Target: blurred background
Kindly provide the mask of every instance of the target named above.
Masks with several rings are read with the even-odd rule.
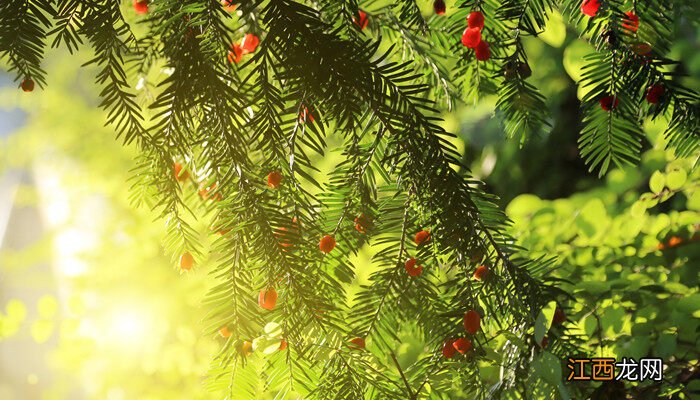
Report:
[[[212,282],[205,259],[191,273],[181,274],[161,243],[165,235],[165,223],[146,207],[134,207],[130,201],[130,170],[134,167],[135,149],[118,142],[111,127],[105,127],[106,116],[99,108],[98,89],[93,83],[96,71],[79,66],[92,56],[86,51],[72,56],[60,50],[47,53],[48,88],[24,94],[10,75],[0,71],[0,399],[197,399],[220,398],[219,394],[202,390],[210,359],[220,346],[220,338],[204,334],[202,298]],[[663,121],[647,123],[644,161],[640,168],[616,171],[601,180],[589,173],[577,154],[579,88],[581,59],[593,49],[566,27],[560,15],[555,15],[543,35],[526,43],[533,75],[530,81],[546,95],[552,112],[552,129],[522,145],[505,139],[493,110],[496,98],[487,98],[477,104],[463,104],[444,115],[446,129],[459,135],[456,143],[475,176],[485,181],[490,191],[500,196],[503,207],[516,200],[509,209],[516,218],[516,229],[534,250],[552,253],[556,239],[528,236],[530,221],[518,217],[543,205],[542,201],[580,196],[561,212],[566,217],[595,197],[603,198],[609,213],[621,213],[633,204],[654,171],[666,168],[672,156],[663,150]],[[680,38],[669,56],[682,61],[678,68],[688,75],[685,84],[700,90],[700,46],[695,25],[688,21],[679,25]],[[646,233],[645,245],[653,246],[680,221],[669,221]],[[698,209],[698,200],[680,195],[669,207]],[[399,353],[405,363],[421,352],[420,344],[409,344]],[[319,162],[325,172],[338,162],[338,153],[333,153]],[[355,287],[365,281],[370,272],[359,262]],[[139,89],[140,102],[150,100],[149,87]],[[203,220],[197,226],[205,236],[209,227]]]

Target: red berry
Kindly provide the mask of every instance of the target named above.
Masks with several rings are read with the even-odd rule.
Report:
[[[681,237],[677,236],[672,236],[668,241],[667,243],[668,247],[675,247],[679,245],[683,242],[683,239]]]
[[[474,310],[470,310],[464,315],[463,322],[466,331],[471,334],[475,334],[480,328],[480,317],[479,313]]]
[[[255,51],[259,43],[259,39],[256,35],[252,34],[246,34],[240,44],[241,49],[243,54],[252,53]]]
[[[25,92],[32,92],[34,89],[35,84],[33,80],[28,78],[22,81],[20,85],[21,89]]]
[[[415,277],[421,275],[423,268],[424,267],[420,266],[420,265],[416,267],[417,260],[415,258],[411,258],[405,262],[405,268],[407,272],[411,277]]]
[[[453,339],[446,339],[443,345],[442,352],[443,356],[448,359],[452,358],[455,354],[457,350],[454,346],[455,340]]]
[[[334,237],[330,235],[326,235],[320,240],[319,247],[322,252],[327,254],[335,248],[336,244]]]
[[[217,183],[216,182],[209,185],[211,186],[206,187],[202,184],[201,186],[200,184],[200,189],[198,193],[202,199],[206,199],[210,198],[211,194],[215,191],[217,187]],[[222,199],[222,194],[218,192],[217,192],[213,195],[212,199],[219,201]]]
[[[609,112],[613,109],[617,108],[619,104],[619,100],[617,97],[609,96],[605,96],[600,99],[599,102],[602,109]]]
[[[461,41],[463,45],[469,48],[475,48],[481,41],[481,28],[466,28],[463,33]]]
[[[655,84],[648,88],[646,96],[646,101],[652,104],[656,104],[659,102],[665,91],[665,87],[660,84]]]
[[[292,245],[294,244],[289,241],[289,236],[288,229],[285,227],[279,227],[281,228],[277,228],[274,232],[274,235],[279,241],[280,246],[286,248],[294,246]]]
[[[237,4],[234,3],[234,0],[222,0],[221,4],[227,12],[233,12],[237,8]]]
[[[638,30],[639,24],[639,18],[633,11],[629,11],[625,13],[626,17],[626,18],[623,19],[622,27],[630,31],[635,32]]]
[[[643,42],[638,42],[640,43],[636,43],[632,44],[632,49],[635,54],[645,56],[645,55],[649,55],[652,51],[652,47],[649,43]]]
[[[366,339],[361,338],[357,337],[359,338],[354,338],[350,340],[351,346],[352,347],[359,349],[364,349],[366,345],[365,340]]]
[[[559,325],[563,324],[566,320],[566,316],[564,312],[561,308],[557,307],[555,310],[553,317],[552,323],[555,325]]]
[[[224,228],[218,228],[215,226],[211,226],[210,230],[215,231],[220,235],[224,235],[228,233],[232,229]]]
[[[475,271],[473,275],[473,278],[477,280],[482,281],[486,278],[489,272],[489,268],[485,265],[480,265]]]
[[[430,232],[426,230],[422,230],[418,232],[417,232],[415,236],[415,241],[416,245],[420,245],[425,243],[429,241],[430,239]]]
[[[274,288],[268,288],[268,289],[260,291],[259,296],[258,303],[260,307],[265,309],[270,310],[274,309],[278,296],[278,295]]]
[[[456,350],[462,354],[464,354],[472,349],[472,345],[471,341],[465,338],[459,338],[453,342],[453,346]]]
[[[245,356],[246,356],[250,355],[253,351],[252,342],[248,341],[244,341],[241,346],[240,350],[242,355]]]
[[[434,11],[437,15],[441,15],[445,14],[446,10],[446,5],[444,0],[435,0],[433,4]]]
[[[307,120],[312,123],[314,122],[314,115],[312,111],[305,105],[302,105],[302,106],[299,113],[299,122],[304,124]]]
[[[283,177],[279,171],[273,171],[268,174],[267,179],[267,185],[272,188],[277,189],[280,185]]]
[[[368,228],[370,227],[371,223],[371,218],[365,215],[366,214],[361,214],[361,215],[355,218],[354,221],[355,225],[355,229],[359,232],[363,234],[365,234]]]
[[[242,60],[243,51],[240,45],[236,43],[232,45],[232,50],[228,52],[228,56],[227,56],[229,63],[238,63]]]
[[[475,48],[475,55],[477,60],[482,61],[486,61],[490,59],[491,54],[489,45],[487,41],[483,40],[481,40],[477,45]]]
[[[368,25],[369,20],[368,17],[367,13],[362,10],[358,10],[358,15],[359,19],[354,17],[352,19],[353,23],[357,26],[362,30],[364,30]]]
[[[190,175],[188,171],[184,170],[183,171],[183,166],[179,163],[175,162],[177,163],[174,163],[174,169],[175,177],[177,181],[182,182],[186,181],[189,177]]]
[[[133,0],[133,7],[137,14],[144,14],[148,13],[148,5],[149,1],[147,0]]]
[[[282,351],[283,351],[287,349],[288,345],[287,341],[283,339],[282,339],[280,343],[279,349],[277,350]]]
[[[183,270],[187,271],[191,270],[194,265],[194,259],[190,252],[184,252],[180,257],[180,269]]]
[[[468,28],[474,28],[483,29],[484,25],[484,17],[482,13],[478,11],[474,11],[469,14],[467,18]]]
[[[228,328],[229,327],[224,326],[220,328],[219,333],[222,337],[227,338],[231,336],[232,334]]]
[[[584,0],[582,4],[581,5],[581,9],[582,13],[590,17],[595,17],[600,7],[600,1],[598,0]]]

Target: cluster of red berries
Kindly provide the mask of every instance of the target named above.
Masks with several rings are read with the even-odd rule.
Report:
[[[236,43],[232,44],[231,49],[228,53],[228,56],[227,56],[229,63],[239,63],[242,59],[243,55],[249,54],[254,52],[259,44],[260,40],[256,35],[252,34],[246,34],[240,43]]]
[[[404,266],[409,276],[416,277],[422,274],[423,270],[423,265],[416,265],[418,262],[416,258],[412,257],[405,262]],[[418,247],[419,246],[430,241],[430,232],[424,229],[416,233],[414,239],[414,241]]]
[[[645,95],[645,100],[650,104],[658,104],[665,93],[665,89],[663,85],[658,83],[651,86],[646,90]],[[605,111],[609,112],[617,108],[619,104],[619,98],[616,96],[607,95],[600,98],[599,101],[600,107]]]
[[[600,0],[583,0],[580,8],[582,13],[587,16],[592,18],[596,16],[599,10],[601,5]],[[636,32],[639,27],[639,17],[632,11],[627,11],[623,19],[622,23],[622,27],[632,32]]]
[[[464,46],[474,49],[476,59],[480,61],[485,61],[490,59],[491,54],[489,44],[487,41],[482,38],[482,31],[484,27],[484,17],[482,13],[478,11],[475,11],[470,13],[467,19],[467,27],[463,33],[461,41]]]
[[[443,344],[442,353],[445,358],[452,358],[457,351],[461,354],[465,354],[474,348],[470,339],[466,337],[454,339],[447,339]],[[473,309],[471,309],[465,313],[463,319],[463,325],[466,332],[470,335],[475,335],[480,329],[481,314]],[[473,275],[473,279],[481,281],[485,280],[489,273],[489,268],[485,265],[480,265],[475,271]]]
[[[444,357],[450,359],[458,352],[461,354],[465,354],[474,348],[470,339],[465,337],[455,339],[448,339],[443,343],[442,353]],[[481,315],[475,310],[472,309],[465,313],[463,320],[463,324],[466,332],[471,335],[476,334],[480,328]]]

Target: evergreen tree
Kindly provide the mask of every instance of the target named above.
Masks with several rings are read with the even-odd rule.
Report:
[[[522,40],[542,32],[553,9],[560,10],[597,50],[584,67],[580,151],[587,164],[602,175],[612,167],[637,163],[642,145],[642,121],[669,115],[668,144],[681,157],[695,155],[699,148],[698,94],[683,85],[679,70],[666,55],[674,38],[673,21],[684,15],[698,15],[691,0],[654,0],[641,3],[618,0],[464,0],[447,8],[435,1],[435,14],[426,17],[416,1],[294,0],[179,0],[133,1],[134,12],[112,0],[4,0],[0,5],[0,53],[25,92],[47,84],[41,63],[46,47],[91,48],[104,108],[119,137],[141,150],[133,181],[134,202],[159,209],[168,227],[167,248],[178,256],[181,270],[197,269],[206,258],[217,260],[212,272],[219,282],[207,296],[209,331],[223,336],[221,352],[214,358],[209,384],[215,387],[229,387],[232,399],[260,391],[332,399],[437,397],[455,385],[471,398],[544,396],[554,390],[565,397],[585,388],[566,388],[556,376],[557,361],[579,352],[580,341],[563,325],[551,323],[570,299],[549,276],[553,266],[550,258],[528,259],[507,232],[509,222],[480,182],[471,177],[441,124],[438,110],[488,94],[498,94],[496,111],[508,136],[524,141],[550,126],[544,97],[527,81],[532,71]],[[379,249],[372,257],[378,268],[361,292],[349,297],[344,284],[353,279],[352,257],[368,242]],[[402,367],[395,355],[403,325],[414,325],[432,355]],[[209,257],[199,234],[188,224],[188,214],[210,219],[214,231],[220,234]],[[344,159],[326,179],[319,179],[313,157],[338,150]],[[485,365],[500,365],[501,380],[493,386],[482,381],[480,371]],[[145,105],[137,101],[137,86],[150,88],[156,96]],[[162,67],[168,74],[152,78]]]

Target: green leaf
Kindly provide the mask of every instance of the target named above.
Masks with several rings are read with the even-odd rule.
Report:
[[[685,170],[674,170],[667,173],[666,178],[666,185],[669,189],[674,190],[678,190],[683,187],[687,179],[687,174]]]
[[[655,171],[650,178],[649,185],[651,192],[658,193],[662,191],[664,187],[666,178],[664,174],[659,171]]]
[[[552,385],[557,386],[561,383],[562,377],[561,365],[559,359],[554,355],[545,351],[532,361],[532,367],[535,375],[544,381]]]
[[[647,208],[645,202],[639,200],[634,202],[630,209],[630,214],[634,217],[638,218],[643,216],[646,212]]]
[[[599,199],[594,199],[587,202],[585,206],[580,211],[575,221],[576,225],[580,230],[583,235],[589,238],[606,229],[609,224],[609,218],[606,211],[604,203]]]
[[[677,343],[676,336],[672,334],[665,333],[660,335],[656,343],[655,351],[656,356],[665,359],[667,359],[675,353],[677,348]]]
[[[700,310],[700,293],[696,293],[691,295],[686,296],[680,299],[677,304],[677,310],[689,314],[693,314],[695,311]]]
[[[547,24],[543,32],[538,35],[537,37],[553,47],[561,47],[565,41],[566,37],[566,26],[561,15],[557,12],[553,11],[548,19]]]
[[[563,383],[564,382],[559,382],[557,385],[558,390],[562,400],[568,400],[571,398],[566,388]]]
[[[536,320],[534,330],[535,339],[536,343],[540,343],[548,331],[551,326],[554,313],[557,303],[554,301],[550,301],[540,312]]]

